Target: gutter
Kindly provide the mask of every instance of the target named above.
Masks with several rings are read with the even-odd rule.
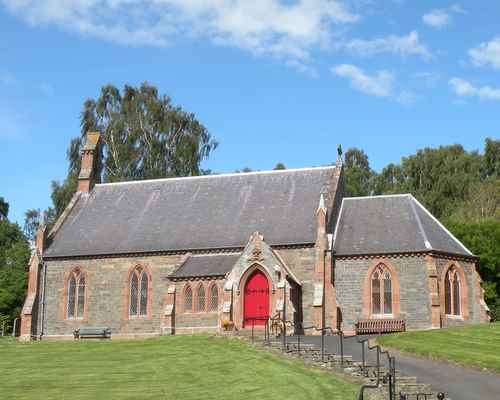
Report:
[[[44,333],[45,308],[45,296],[46,278],[46,274],[47,266],[43,259],[43,255],[40,255],[40,257],[42,265],[42,275],[41,300],[40,307],[41,305],[40,320],[40,327],[39,340],[42,340]]]

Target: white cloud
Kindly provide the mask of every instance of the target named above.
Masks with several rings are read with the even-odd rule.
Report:
[[[364,93],[380,97],[388,97],[392,95],[393,89],[393,75],[387,71],[383,70],[378,71],[373,75],[371,76],[367,74],[361,69],[356,66],[348,64],[342,64],[331,68],[332,73],[340,77],[348,79],[352,87],[357,90]]]
[[[411,90],[396,90],[394,75],[388,71],[384,70],[380,70],[371,75],[367,73],[357,66],[350,64],[341,64],[331,68],[331,72],[337,76],[348,80],[352,88],[360,92],[378,97],[389,98],[403,105],[409,105],[414,103],[418,100],[419,96]]]
[[[500,36],[497,37],[488,42],[481,43],[478,47],[471,49],[468,52],[473,64],[477,66],[489,65],[496,69],[500,69]]]
[[[430,26],[437,28],[441,28],[449,24],[451,20],[451,17],[447,10],[441,9],[437,9],[423,15],[422,19],[424,23]]]
[[[439,29],[451,23],[453,13],[465,13],[465,11],[460,4],[454,4],[449,7],[444,9],[435,9],[423,15],[422,18],[423,23],[432,27]]]
[[[431,54],[426,45],[421,43],[419,39],[418,32],[413,31],[406,35],[400,36],[392,35],[371,40],[355,39],[343,44],[342,47],[352,52],[362,56],[370,56],[382,53],[393,53],[404,57],[413,55],[423,57],[424,59],[428,59],[432,57]]]
[[[93,37],[125,45],[165,46],[182,37],[194,38],[199,37],[207,38],[216,44],[229,45],[250,51],[255,54],[268,54],[298,63],[308,62],[312,48],[325,46],[331,39],[335,25],[353,23],[359,20],[359,15],[351,12],[341,0],[300,0],[296,2],[284,0],[83,0],[1,0],[10,12],[18,16],[34,26],[50,24],[84,36]]]
[[[477,97],[484,100],[500,100],[500,88],[493,88],[489,86],[475,86],[466,80],[458,77],[454,77],[449,80],[449,84],[451,88],[455,94],[461,97]]]

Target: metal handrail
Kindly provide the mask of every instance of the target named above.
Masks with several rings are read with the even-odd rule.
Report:
[[[380,356],[386,354],[389,366],[389,371],[386,376],[389,380],[389,400],[395,400],[396,393],[396,384],[395,357],[390,355],[388,351],[382,349],[378,344],[371,346],[368,338],[363,339],[357,339],[358,343],[362,344],[362,369],[364,373],[365,371],[366,362],[365,357],[365,343],[367,344],[368,350],[373,350],[374,348],[377,352],[377,359],[376,366],[377,370],[376,379],[377,377],[376,383],[372,384],[365,384],[361,386],[360,391],[358,395],[358,400],[364,400],[364,390],[371,388],[378,388],[380,384]],[[358,337],[356,335],[350,337]]]

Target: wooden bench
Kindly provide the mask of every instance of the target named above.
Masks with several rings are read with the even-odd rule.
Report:
[[[74,339],[97,338],[103,339],[107,339],[111,338],[111,329],[107,327],[94,327],[88,326],[90,327],[81,327],[74,331]]]
[[[402,332],[406,330],[405,324],[405,320],[401,319],[369,319],[365,320],[358,320],[355,325],[356,330],[356,334],[372,334],[376,333],[378,334],[392,332]]]

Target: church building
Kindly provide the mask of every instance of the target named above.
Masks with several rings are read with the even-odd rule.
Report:
[[[110,327],[113,338],[144,337],[199,332],[238,331],[253,326],[259,328],[274,316],[286,317],[299,330],[305,326],[330,326],[347,334],[372,328],[376,331],[429,329],[489,321],[489,316],[476,266],[477,258],[410,194],[360,197],[345,197],[342,158],[335,165],[324,167],[148,180],[101,184],[95,167],[100,141],[100,133],[88,133],[83,151],[77,192],[50,232],[43,227],[39,230],[30,263],[28,291],[21,317],[21,336],[22,340],[73,338],[74,330],[87,326]]]

